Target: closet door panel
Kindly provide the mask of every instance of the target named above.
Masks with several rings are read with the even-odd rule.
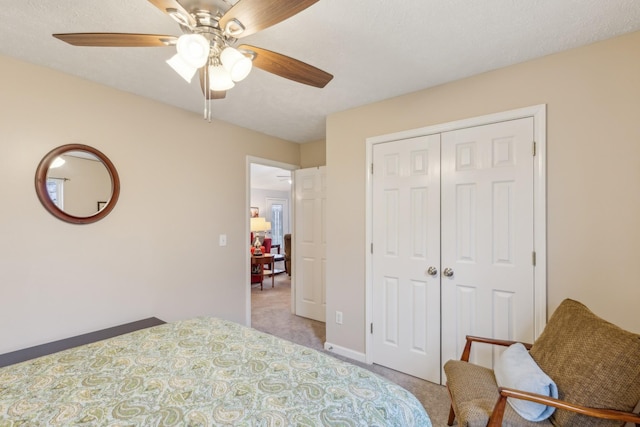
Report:
[[[460,358],[467,334],[534,342],[534,268],[532,260],[533,246],[533,117],[514,120],[442,133],[442,269],[449,269],[450,274],[442,276],[442,312],[443,360]],[[491,368],[495,359],[502,350],[494,351],[488,346],[476,345],[471,360]]]

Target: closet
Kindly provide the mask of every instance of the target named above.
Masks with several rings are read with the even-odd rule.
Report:
[[[532,342],[539,332],[541,308],[536,306],[541,281],[536,282],[536,246],[541,244],[536,235],[536,211],[534,203],[541,195],[539,191],[541,167],[535,151],[541,117],[521,112],[514,117],[470,126],[459,123],[446,127],[425,129],[425,134],[416,136],[399,135],[370,143],[371,176],[369,189],[371,238],[369,288],[370,298],[367,316],[370,323],[367,357],[370,361],[437,383],[442,381],[442,364],[447,360],[460,357],[466,334]],[[475,362],[491,367],[498,353],[478,345],[472,357]]]

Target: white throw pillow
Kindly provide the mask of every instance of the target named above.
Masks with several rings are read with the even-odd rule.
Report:
[[[557,398],[558,390],[556,385],[549,376],[544,373],[532,358],[522,343],[512,345],[504,351],[496,363],[494,371],[498,386],[520,390]],[[508,398],[508,402],[519,415],[528,420],[534,422],[541,421],[551,416],[555,409],[554,407],[519,399]]]

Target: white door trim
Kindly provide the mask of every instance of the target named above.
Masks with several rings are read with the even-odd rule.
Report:
[[[245,171],[246,192],[245,197],[245,211],[247,214],[247,219],[250,211],[251,201],[251,165],[252,163],[275,167],[292,171],[300,168],[299,166],[258,157],[250,156],[246,156]],[[250,268],[245,268],[245,284],[244,289],[245,295],[245,325],[251,327],[251,285]],[[249,221],[246,221],[244,242],[250,242],[251,230],[250,232]],[[243,246],[245,255],[245,266],[249,266],[251,261],[250,257],[251,255],[249,250],[246,250],[248,244]],[[291,287],[292,291],[292,312],[295,307],[295,296],[293,278]],[[295,212],[291,211],[291,216],[290,221],[293,221],[295,217]]]
[[[534,161],[534,248],[536,252],[536,266],[534,270],[534,334],[537,339],[546,324],[547,314],[547,284],[546,227],[546,103],[534,106],[528,107],[476,117],[373,137],[366,138],[366,162],[365,166],[366,182],[366,212],[365,221],[366,225],[365,252],[365,326],[365,359],[366,363],[372,364],[372,337],[369,326],[372,321],[372,290],[373,284],[371,247],[372,243],[372,177],[370,170],[373,158],[373,146],[376,144],[417,137],[527,117],[534,117],[534,140],[536,144],[536,154]]]

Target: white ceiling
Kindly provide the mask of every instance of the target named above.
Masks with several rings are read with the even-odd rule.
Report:
[[[291,171],[261,164],[251,163],[251,189],[256,189],[280,191],[291,191]]]
[[[214,102],[214,118],[299,143],[325,139],[325,119],[328,114],[363,105],[630,32],[640,30],[640,0],[348,0],[321,0],[308,9],[277,25],[245,38],[241,41],[278,52],[318,67],[334,75],[334,79],[323,89],[306,86],[255,69],[248,78],[229,91],[226,99]],[[203,108],[203,98],[196,78],[190,87],[164,62],[176,52],[171,48],[117,48],[73,47],[51,37],[52,33],[79,32],[124,32],[181,35],[179,25],[145,0],[3,0],[0,18],[0,53],[59,70],[200,114]]]

